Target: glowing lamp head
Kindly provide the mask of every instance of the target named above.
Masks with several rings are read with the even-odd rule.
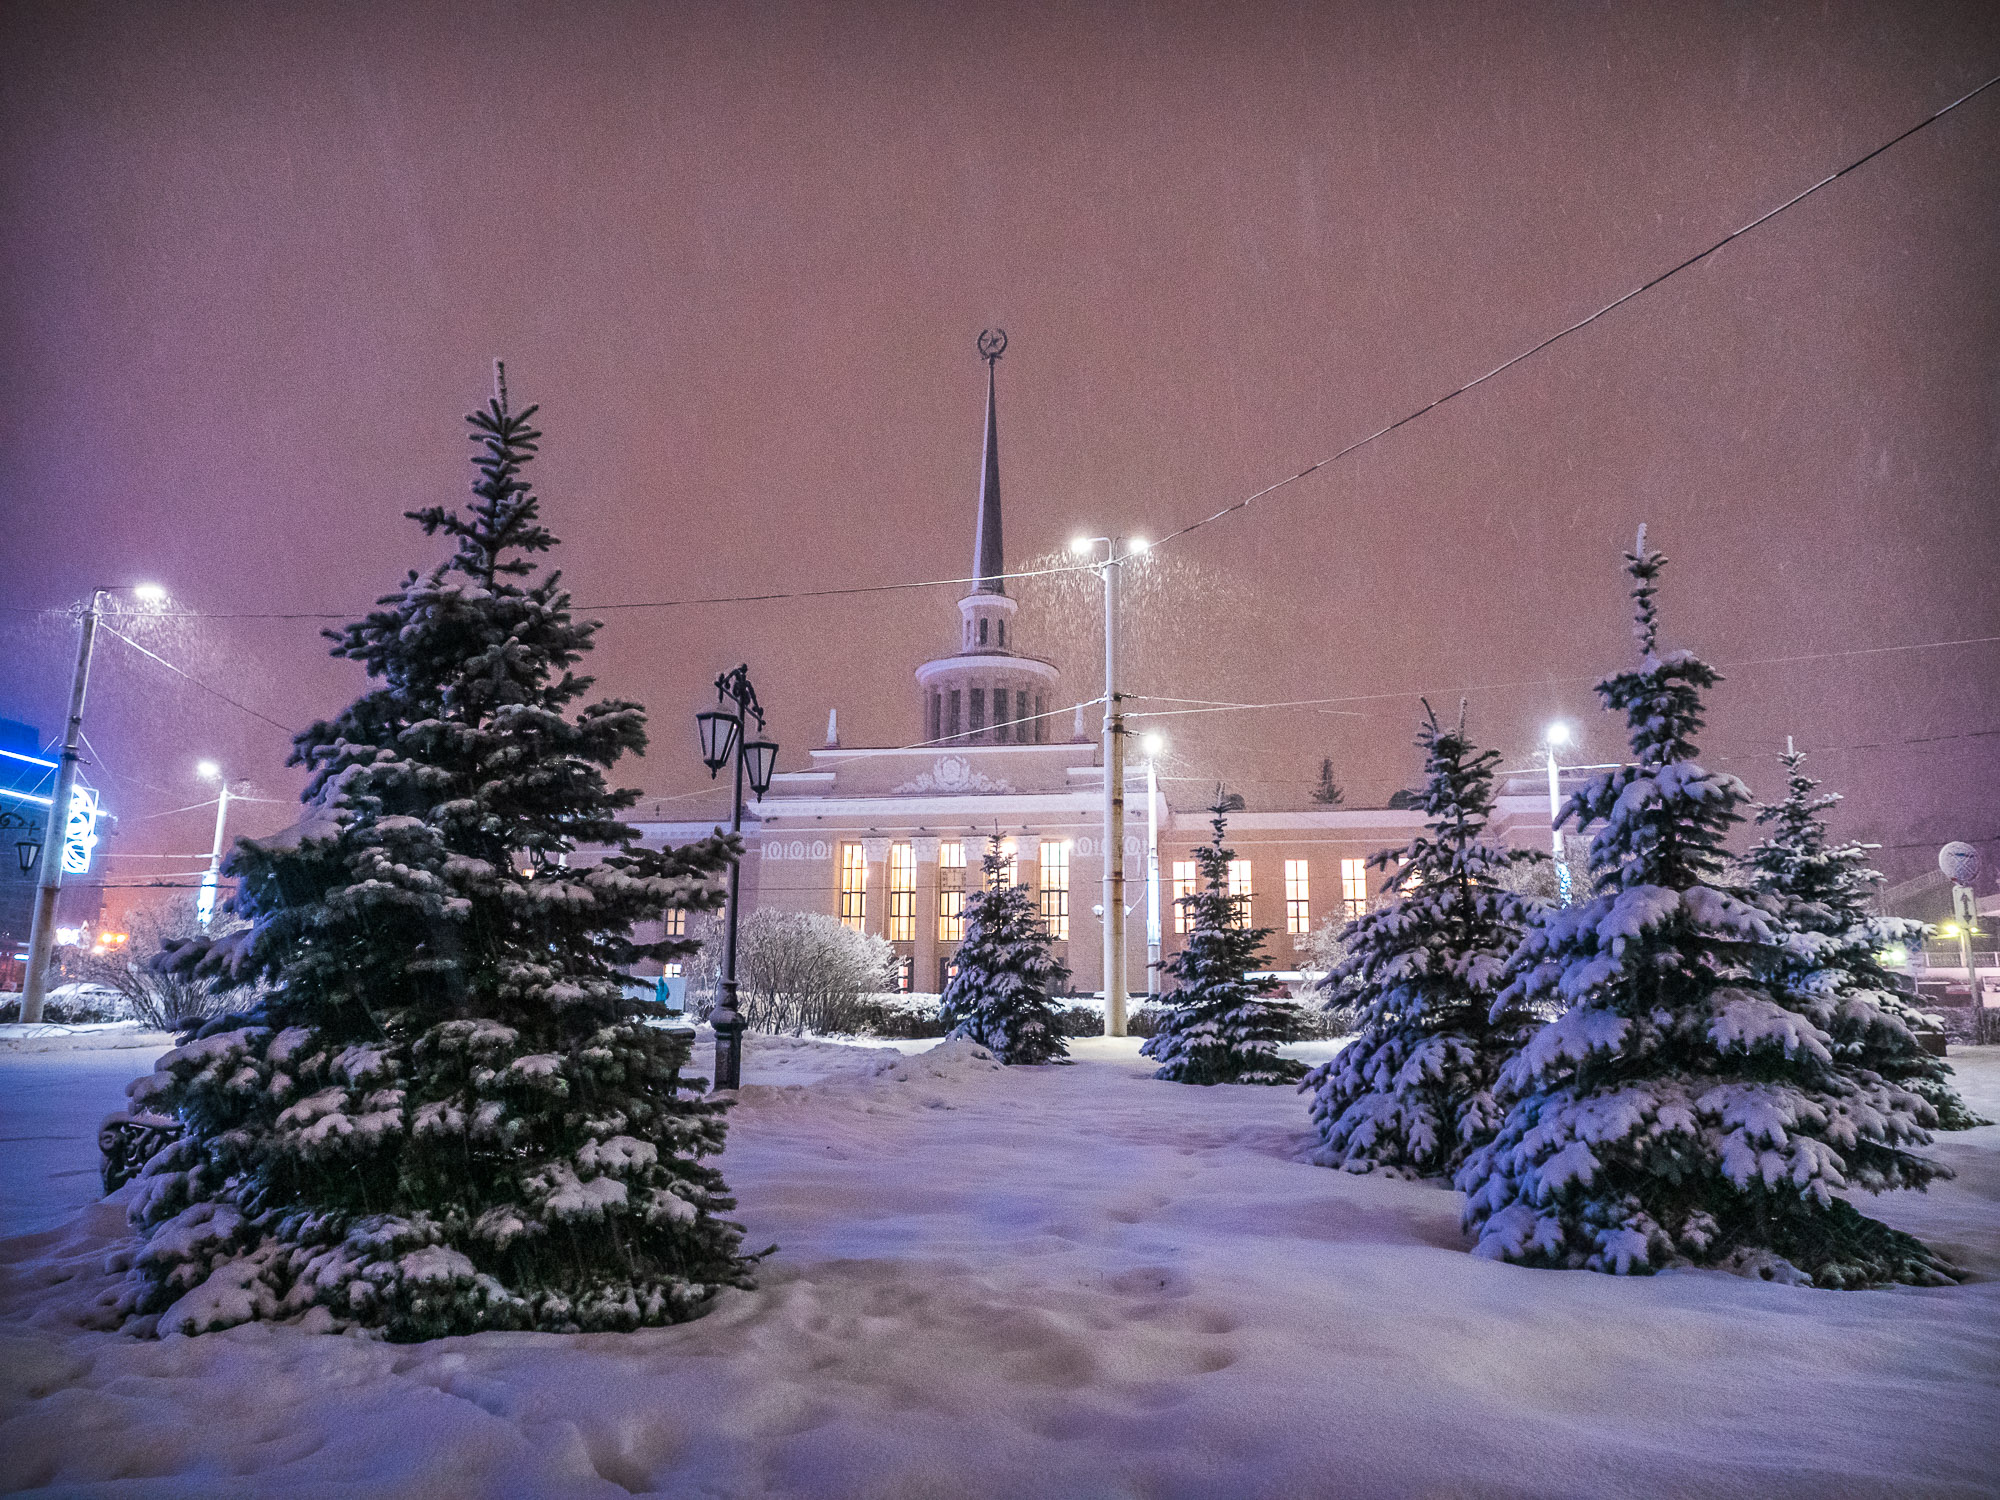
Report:
[[[1163,737],[1156,733],[1149,733],[1142,737],[1141,743],[1144,753],[1149,757],[1157,757],[1164,745]]]
[[[1080,535],[1072,539],[1069,545],[1069,550],[1072,556],[1079,557],[1087,557],[1093,549],[1094,544],[1093,539]]]
[[[1150,542],[1141,536],[1140,538],[1133,538],[1128,541],[1128,555],[1142,555],[1148,552],[1150,548]]]
[[[1545,742],[1551,746],[1562,746],[1571,742],[1571,732],[1569,726],[1560,722],[1549,724],[1545,732]]]
[[[197,775],[204,779],[214,780],[219,779],[221,773],[219,765],[211,760],[203,760],[196,765]]]
[[[151,606],[162,606],[168,601],[167,591],[160,585],[149,583],[135,585],[132,591],[134,598],[141,603]]]

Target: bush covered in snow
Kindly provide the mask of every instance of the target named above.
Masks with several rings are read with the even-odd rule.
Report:
[[[712,909],[732,844],[719,837],[669,852],[645,849],[619,815],[638,794],[607,788],[604,771],[646,743],[638,705],[606,700],[572,710],[591,682],[573,671],[598,626],[574,620],[559,576],[528,561],[555,543],[519,470],[535,451],[532,411],[510,412],[503,386],[472,420],[479,475],[469,513],[431,507],[411,517],[457,544],[449,560],[408,579],[363,621],[332,633],[335,654],[363,664],[374,684],[337,716],[298,735],[293,760],[307,767],[306,819],[273,840],[240,840],[230,858],[244,930],[169,946],[171,971],[234,986],[271,985],[246,1011],[212,1019],[133,1088],[134,1108],[179,1118],[186,1135],[146,1165],[129,1212],[141,1234],[124,1303],[137,1328],[197,1332],[263,1317],[373,1327],[401,1340],[495,1328],[609,1329],[687,1319],[722,1285],[747,1283],[738,1227],[718,1216],[733,1205],[718,1171],[700,1160],[723,1147],[721,1105],[698,1097],[684,1035],[646,1025],[622,971],[689,953],[687,941],[636,942],[628,935],[670,908]],[[597,864],[570,867],[562,856],[581,843],[611,851]]]
[[[1341,937],[1346,954],[1324,981],[1330,1004],[1359,1014],[1356,1040],[1300,1084],[1312,1093],[1311,1114],[1322,1138],[1316,1161],[1350,1171],[1441,1177],[1457,1170],[1471,1150],[1492,1137],[1501,1117],[1492,1092],[1501,1066],[1526,1027],[1523,1016],[1491,1013],[1510,956],[1520,938],[1529,903],[1509,889],[1511,872],[1536,856],[1489,843],[1484,836],[1493,808],[1495,751],[1475,751],[1463,725],[1442,729],[1426,703],[1427,720],[1417,738],[1427,760],[1423,804],[1428,830],[1402,849],[1379,851],[1367,863],[1392,872],[1381,904],[1350,922]]]
[[[894,950],[882,937],[858,932],[831,916],[762,908],[746,915],[740,922],[738,960],[739,1012],[752,1030],[774,1033],[856,1034],[864,1029],[874,1014],[871,998],[891,985]]]
[[[1725,878],[1724,839],[1749,795],[1735,776],[1707,771],[1694,760],[1704,694],[1720,677],[1691,652],[1659,650],[1656,593],[1664,559],[1646,546],[1644,529],[1626,563],[1633,582],[1639,665],[1597,685],[1605,705],[1626,715],[1633,762],[1596,778],[1570,798],[1563,818],[1602,824],[1591,845],[1592,896],[1574,907],[1542,909],[1533,919],[1495,1006],[1556,1010],[1504,1067],[1499,1088],[1510,1109],[1497,1135],[1457,1173],[1478,1255],[1532,1265],[1637,1273],[1677,1264],[1724,1265],[1831,1287],[1951,1280],[1954,1271],[1912,1237],[1861,1215],[1841,1194],[1922,1186],[1946,1170],[1915,1152],[1928,1141],[1919,1100],[1904,1088],[1842,1068],[1836,1039],[1815,1021],[1815,1005],[1769,975],[1790,934],[1783,910]]]

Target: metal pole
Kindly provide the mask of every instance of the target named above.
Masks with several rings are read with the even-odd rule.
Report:
[[[1572,885],[1570,873],[1564,858],[1563,840],[1559,825],[1561,810],[1557,763],[1554,742],[1550,741],[1546,745],[1548,760],[1548,782],[1551,816],[1552,853],[1555,863],[1559,882],[1561,903],[1566,907],[1572,902]]]
[[[229,794],[226,775],[219,775],[220,787],[210,866],[204,875],[197,901],[199,925],[205,929],[210,925],[214,912],[219,881],[219,867],[222,854]]]
[[[1119,541],[1110,538],[1105,569],[1105,690],[1104,745],[1105,771],[1104,984],[1107,1036],[1126,1036],[1127,1005],[1125,960],[1124,854],[1124,725],[1117,686]]]
[[[1988,1024],[1984,1011],[1982,986],[1974,961],[1971,943],[1971,930],[1977,909],[1972,890],[1961,887],[1954,890],[1955,914],[1961,919],[1956,923],[1962,962],[1968,981],[1973,1044],[1983,1044],[1987,1039]],[[1959,897],[1958,890],[1964,890],[1964,898]]]
[[[63,748],[45,830],[39,878],[32,909],[28,968],[23,991],[22,1022],[33,1024],[42,1019],[53,941],[70,803],[76,777],[83,710],[100,604],[106,590],[94,590],[82,621],[78,656],[73,681]]]
[[[738,992],[737,969],[739,891],[741,856],[731,860],[728,877],[721,1001],[710,1016],[715,1035],[715,1089],[735,1089],[740,1085],[741,1041],[744,1024],[737,1006]],[[731,832],[741,837],[747,713],[739,700]]]
[[[1162,939],[1158,850],[1158,797],[1156,767],[1156,755],[1149,754],[1147,760],[1148,826],[1147,900],[1148,994],[1159,995],[1161,988]]]

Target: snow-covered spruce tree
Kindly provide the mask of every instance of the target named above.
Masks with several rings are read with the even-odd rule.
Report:
[[[1185,944],[1165,968],[1177,982],[1169,1011],[1140,1051],[1160,1063],[1155,1078],[1203,1086],[1221,1083],[1279,1084],[1296,1082],[1306,1073],[1305,1064],[1277,1056],[1277,1048],[1299,1034],[1295,1006],[1265,997],[1247,975],[1269,966],[1262,948],[1272,929],[1250,927],[1240,901],[1229,892],[1229,868],[1235,852],[1225,846],[1226,806],[1220,795],[1212,810],[1212,840],[1193,851],[1203,885],[1179,902],[1190,916]]]
[[[1006,883],[1001,841],[995,836],[982,862],[987,885],[966,895],[964,936],[956,952],[957,971],[940,998],[940,1019],[951,1037],[968,1038],[986,1047],[1003,1064],[1037,1064],[1067,1057],[1068,1045],[1058,1026],[1062,1007],[1054,996],[1069,982],[1069,971],[1053,954],[1053,941],[1027,887]]]
[[[1643,527],[1626,567],[1633,580],[1639,665],[1598,684],[1600,698],[1627,717],[1633,762],[1594,779],[1570,799],[1562,817],[1603,824],[1592,841],[1593,898],[1535,914],[1495,1007],[1561,1008],[1503,1068],[1498,1091],[1510,1109],[1494,1141],[1474,1152],[1457,1176],[1476,1255],[1531,1265],[1641,1274],[1675,1264],[1708,1265],[1837,1288],[1889,1281],[1940,1284],[1954,1272],[1914,1238],[1862,1216],[1839,1192],[1922,1186],[1944,1170],[1911,1150],[1928,1142],[1904,1091],[1840,1070],[1833,1041],[1789,995],[1771,990],[1758,975],[1782,936],[1782,925],[1753,892],[1724,884],[1724,838],[1749,794],[1737,778],[1704,770],[1694,759],[1704,694],[1719,674],[1688,651],[1660,652],[1655,594],[1664,559],[1647,547]]]
[[[1804,753],[1788,750],[1780,759],[1787,776],[1787,795],[1781,803],[1759,804],[1756,821],[1771,831],[1749,856],[1750,886],[1775,907],[1785,926],[1785,942],[1767,974],[1833,1040],[1836,1063],[1865,1084],[1880,1080],[1917,1096],[1911,1112],[1926,1127],[1957,1130],[1989,1123],[1968,1109],[1952,1085],[1949,1064],[1924,1050],[1918,1036],[1939,1028],[1904,997],[1879,957],[1887,948],[1920,946],[1929,930],[1922,922],[1880,915],[1868,903],[1883,878],[1870,864],[1871,844],[1830,844],[1821,814],[1840,800],[1837,794],[1814,795],[1820,783],[1803,773]]]
[[[1405,848],[1378,852],[1368,864],[1393,871],[1383,904],[1351,921],[1342,935],[1348,957],[1321,984],[1334,1004],[1359,1008],[1356,1040],[1301,1082],[1323,1142],[1314,1160],[1352,1172],[1418,1176],[1448,1175],[1497,1130],[1502,1116],[1492,1092],[1501,1066],[1526,1029],[1525,1017],[1490,1012],[1532,904],[1507,887],[1512,866],[1537,856],[1494,845],[1483,838],[1493,807],[1496,751],[1475,751],[1463,725],[1442,729],[1427,705],[1417,742],[1425,753],[1427,828]]]
[[[161,1060],[136,1097],[183,1122],[186,1136],[147,1165],[129,1212],[141,1232],[122,1309],[161,1330],[197,1332],[259,1318],[375,1328],[400,1341],[488,1329],[621,1329],[688,1319],[722,1286],[749,1284],[722,1176],[699,1159],[723,1149],[722,1105],[700,1098],[683,1038],[645,1025],[619,971],[638,958],[673,959],[694,945],[629,936],[669,908],[710,909],[732,845],[721,836],[669,852],[644,849],[619,815],[638,794],[607,787],[603,771],[645,745],[644,712],[632,702],[600,701],[569,712],[592,682],[572,671],[598,626],[573,619],[559,576],[528,561],[555,544],[520,469],[536,451],[533,409],[509,411],[503,380],[495,400],[471,418],[478,476],[470,509],[410,512],[426,534],[450,537],[454,555],[386,596],[365,620],[328,633],[335,654],[362,663],[374,684],[337,716],[297,735],[292,761],[308,768],[305,820],[284,836],[238,843],[230,861],[246,931],[180,945],[165,961],[185,971],[273,985],[248,1012],[214,1019]],[[596,864],[567,868],[561,856],[581,843],[611,850]]]

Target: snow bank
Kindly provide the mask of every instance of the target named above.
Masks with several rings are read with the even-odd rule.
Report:
[[[124,1229],[116,1202],[0,1249],[0,1489],[48,1488],[69,1496],[302,1493],[431,1496],[1148,1496],[1992,1496],[2000,1459],[2000,1126],[1942,1139],[1957,1182],[1869,1207],[1973,1267],[1967,1287],[1856,1293],[1813,1291],[1698,1271],[1631,1280],[1494,1265],[1466,1254],[1453,1192],[1304,1165],[1313,1140],[1302,1099],[1284,1090],[1153,1083],[1133,1040],[1086,1039],[1073,1066],[997,1069],[961,1043],[918,1053],[751,1036],[725,1166],[753,1244],[780,1243],[756,1293],[730,1292],[698,1323],[625,1335],[494,1334],[406,1347],[258,1325],[149,1343],[87,1329]],[[1970,1104],[2000,1116],[2000,1048],[1953,1055]]]

